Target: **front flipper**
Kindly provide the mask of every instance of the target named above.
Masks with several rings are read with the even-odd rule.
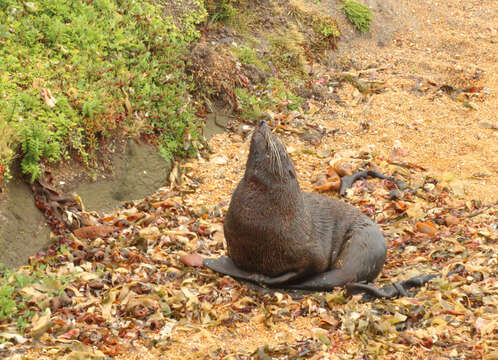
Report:
[[[205,266],[214,271],[237,278],[253,282],[270,286],[282,285],[296,277],[297,273],[295,272],[291,272],[285,273],[276,277],[271,277],[261,274],[247,272],[237,267],[229,257],[224,256],[217,258],[205,258],[203,262]]]

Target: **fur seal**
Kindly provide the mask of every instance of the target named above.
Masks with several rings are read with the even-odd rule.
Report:
[[[261,120],[253,133],[244,176],[233,193],[224,224],[224,231],[227,244],[228,256],[204,259],[204,264],[212,270],[238,278],[275,287],[316,291],[327,290],[350,283],[373,281],[380,272],[386,259],[387,245],[382,233],[376,224],[357,209],[341,201],[317,194],[302,192],[297,179],[293,164],[285,148],[271,131],[265,121]]]

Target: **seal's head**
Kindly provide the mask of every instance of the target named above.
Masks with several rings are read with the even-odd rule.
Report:
[[[264,120],[260,120],[252,136],[250,147],[250,152],[247,160],[245,178],[250,181],[255,181],[267,185],[273,183],[287,184],[294,181],[297,185],[296,175],[293,164],[286,150],[276,136],[272,133],[270,128]]]

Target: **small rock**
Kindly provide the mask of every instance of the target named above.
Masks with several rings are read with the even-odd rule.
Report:
[[[326,149],[324,150],[319,150],[317,153],[317,155],[321,158],[326,158],[330,157],[331,153],[330,149]]]
[[[430,183],[426,183],[423,187],[424,190],[428,192],[432,192],[434,190],[435,186],[434,184]]]
[[[63,294],[63,295],[55,297],[50,300],[50,307],[52,312],[54,312],[60,309],[71,305],[72,304],[72,300],[65,294]]]
[[[359,154],[362,158],[363,157],[367,156],[371,154],[375,151],[375,147],[373,144],[369,144],[369,145],[363,147],[359,150]]]
[[[322,137],[322,135],[319,131],[314,129],[311,129],[300,135],[300,136],[303,140],[308,142],[315,146],[316,146],[320,145]]]
[[[203,257],[198,254],[189,254],[181,256],[180,261],[184,264],[188,266],[199,267],[203,267]]]
[[[288,146],[286,149],[289,154],[295,153],[297,150],[297,149],[291,146]]]
[[[227,164],[228,161],[226,157],[224,156],[218,156],[211,159],[210,162],[217,165],[223,165]]]
[[[353,168],[351,164],[345,161],[339,160],[341,161],[336,162],[334,165],[335,172],[341,177],[347,176],[351,176],[353,173]]]
[[[447,226],[450,226],[455,225],[459,223],[459,219],[456,216],[449,214],[444,219]]]
[[[397,200],[401,198],[402,194],[400,191],[395,189],[396,190],[391,190],[389,193],[389,199],[392,200]]]

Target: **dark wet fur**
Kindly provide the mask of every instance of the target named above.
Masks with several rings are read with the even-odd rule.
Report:
[[[273,286],[307,290],[325,290],[351,282],[373,281],[382,269],[386,256],[387,247],[381,231],[372,221],[357,209],[343,202],[317,194],[301,192],[291,159],[279,140],[273,135],[266,123],[261,122],[253,134],[245,174],[233,194],[228,212],[225,219],[224,229],[229,258],[206,259],[204,264],[216,271],[236,277]]]

